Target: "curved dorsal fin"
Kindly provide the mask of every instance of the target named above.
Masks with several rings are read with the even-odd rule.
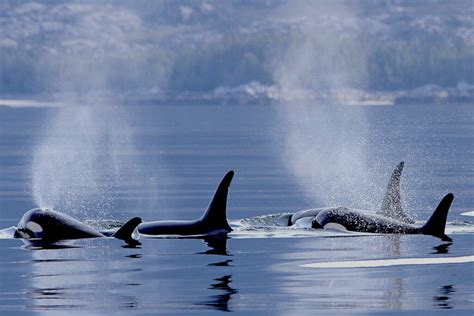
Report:
[[[454,196],[451,192],[450,194],[445,195],[435,210],[432,215],[426,223],[421,229],[422,234],[431,235],[440,238],[444,241],[452,242],[452,239],[445,234],[445,227],[447,219],[448,212],[452,202],[453,202]]]
[[[210,202],[206,211],[200,219],[201,222],[211,227],[216,228],[220,228],[227,229],[230,231],[232,230],[228,224],[226,214],[226,209],[228,190],[231,182],[234,175],[234,171],[229,171],[223,178],[219,184],[215,192],[213,197]]]
[[[400,190],[400,179],[402,171],[405,163],[401,161],[394,170],[388,184],[386,193],[383,199],[382,205],[381,209],[377,213],[377,214],[388,217],[408,223],[414,224],[414,220],[410,218],[404,213],[401,201]]]
[[[134,217],[128,221],[111,236],[113,237],[122,240],[129,244],[139,244],[138,239],[137,241],[134,237],[134,232],[137,227],[141,222],[142,224],[142,219],[138,217]]]

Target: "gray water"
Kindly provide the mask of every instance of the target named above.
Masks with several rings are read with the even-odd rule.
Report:
[[[348,116],[354,111],[365,119],[367,147],[366,163],[371,169],[375,189],[372,209],[378,209],[390,172],[400,160],[406,163],[402,183],[405,206],[409,214],[421,222],[427,218],[445,193],[454,192],[455,200],[448,216],[447,232],[455,242],[446,243],[433,237],[417,235],[392,236],[275,228],[267,215],[325,206],[325,193],[313,188],[305,188],[306,182],[295,176],[288,162],[288,123],[279,106],[253,105],[128,106],[100,109],[26,108],[0,107],[0,229],[16,225],[24,212],[44,201],[93,225],[102,226],[109,220],[123,221],[132,216],[140,216],[145,220],[198,218],[204,210],[220,178],[231,168],[237,172],[228,195],[228,215],[234,228],[228,239],[212,240],[164,238],[143,239],[140,248],[124,248],[120,241],[109,239],[82,240],[60,249],[32,249],[19,240],[0,237],[0,315],[31,314],[106,314],[208,313],[212,311],[255,312],[274,314],[307,314],[332,312],[374,314],[382,312],[430,313],[451,311],[457,314],[471,314],[474,307],[473,248],[474,225],[471,217],[461,214],[473,210],[473,111],[470,105],[422,105],[352,108],[340,108]],[[79,156],[58,159],[47,154],[55,150],[67,152],[69,147],[82,146]],[[367,260],[394,259],[386,266],[362,267]],[[339,261],[354,261],[351,267],[334,268]],[[358,200],[345,199],[341,204],[357,207]],[[73,114],[91,111],[82,122]],[[406,263],[402,259],[421,258],[421,264]],[[310,263],[323,263],[319,268],[302,266]],[[355,187],[351,197],[360,191]],[[47,178],[52,172],[57,178]]]

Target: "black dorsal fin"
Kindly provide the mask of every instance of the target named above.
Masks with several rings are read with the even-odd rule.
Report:
[[[232,230],[228,224],[227,219],[226,212],[226,208],[228,192],[229,187],[231,182],[234,175],[234,171],[229,171],[223,178],[219,184],[215,192],[213,197],[210,202],[205,213],[200,219],[201,222],[206,225],[213,228],[220,228],[225,229],[230,231]]]
[[[415,222],[404,213],[401,201],[400,188],[400,179],[405,162],[401,161],[394,170],[389,181],[385,195],[383,199],[381,209],[376,214],[391,218],[408,223],[412,224]]]
[[[454,194],[450,193],[444,196],[435,210],[432,215],[426,223],[421,229],[422,234],[430,235],[441,238],[444,241],[452,241],[452,239],[445,235],[445,227],[447,219],[447,215],[452,202],[454,198]]]
[[[142,219],[138,217],[134,217],[128,221],[118,230],[111,236],[113,237],[122,240],[129,244],[138,244],[138,240],[134,238],[134,232],[137,227],[141,222],[142,224]]]

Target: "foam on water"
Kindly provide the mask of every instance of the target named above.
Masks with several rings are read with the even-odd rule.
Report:
[[[231,220],[229,223],[233,229],[232,233],[228,234],[233,238],[297,238],[320,237],[349,237],[371,235],[373,234],[345,231],[339,231],[319,229],[315,229],[311,228],[311,221],[305,218],[301,220],[297,221],[297,225],[289,226],[279,226],[277,223],[278,218],[285,213],[279,213],[240,219],[242,220]]]
[[[327,268],[331,269],[336,268],[365,268],[382,267],[406,265],[425,265],[442,264],[465,263],[474,262],[474,255],[469,256],[450,257],[436,258],[410,258],[388,259],[367,260],[347,261],[320,262],[301,265],[299,266],[306,268]]]
[[[62,104],[58,103],[60,102],[44,101],[28,99],[0,99],[0,106],[2,106],[14,108],[33,108],[54,107],[58,107]]]
[[[12,227],[14,226],[8,228],[0,230],[0,239],[10,239],[14,238],[14,234],[16,230],[16,227]]]
[[[369,236],[386,235],[382,234],[368,233],[348,231],[336,224],[326,225],[324,229],[315,229],[311,228],[311,218],[306,218],[297,221],[296,225],[290,226],[279,226],[277,223],[278,218],[286,213],[278,213],[228,221],[234,231],[230,235],[234,238],[291,238],[314,237],[344,237]],[[448,222],[445,229],[445,233],[449,235],[464,234],[470,234],[474,233],[474,224],[463,222]],[[422,226],[425,222],[418,222],[414,225]]]
[[[445,233],[449,235],[452,234],[469,234],[474,233],[474,226],[472,223],[460,222],[448,222],[445,229]]]

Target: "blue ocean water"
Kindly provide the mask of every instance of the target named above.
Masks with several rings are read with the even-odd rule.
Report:
[[[474,114],[470,105],[414,105],[353,108],[337,108],[353,126],[342,126],[340,121],[305,108],[304,116],[288,117],[283,105],[231,105],[109,106],[102,104],[81,107],[66,104],[58,108],[34,108],[0,107],[0,227],[5,228],[16,225],[24,212],[43,202],[99,227],[109,220],[123,221],[132,216],[140,216],[145,220],[198,218],[203,212],[220,178],[231,168],[237,172],[229,192],[228,215],[235,229],[228,239],[213,240],[160,238],[143,240],[140,248],[123,248],[121,242],[110,239],[77,241],[69,248],[36,250],[26,247],[20,239],[0,238],[0,315],[73,313],[105,314],[208,313],[212,311],[255,312],[274,314],[349,312],[373,313],[390,312],[422,313],[451,310],[456,313],[472,313],[474,302],[472,251],[474,228],[471,217],[461,214],[473,210],[473,144]],[[369,199],[377,210],[392,168],[403,159],[406,164],[401,185],[407,211],[419,221],[425,221],[445,193],[453,192],[456,198],[449,214],[447,232],[455,242],[446,243],[429,236],[385,236],[312,231],[307,229],[281,229],[269,226],[265,215],[326,206],[326,193],[308,185],[315,169],[308,163],[295,177],[294,146],[306,133],[292,133],[296,125],[314,115],[307,133],[310,137],[324,138],[343,130],[348,140],[364,138],[364,159],[373,176],[374,198]],[[346,148],[332,148],[330,141],[322,144],[320,155],[332,155]],[[369,267],[361,267],[366,260],[396,260]],[[350,268],[335,268],[330,265],[340,261],[354,261]],[[337,194],[341,204],[355,206],[358,202]],[[311,144],[311,138],[297,154],[307,157]],[[400,264],[410,258],[422,258],[423,264]],[[304,265],[316,262],[328,264],[316,269]],[[352,197],[365,190],[355,189],[346,196]],[[312,162],[310,156],[302,162]]]

